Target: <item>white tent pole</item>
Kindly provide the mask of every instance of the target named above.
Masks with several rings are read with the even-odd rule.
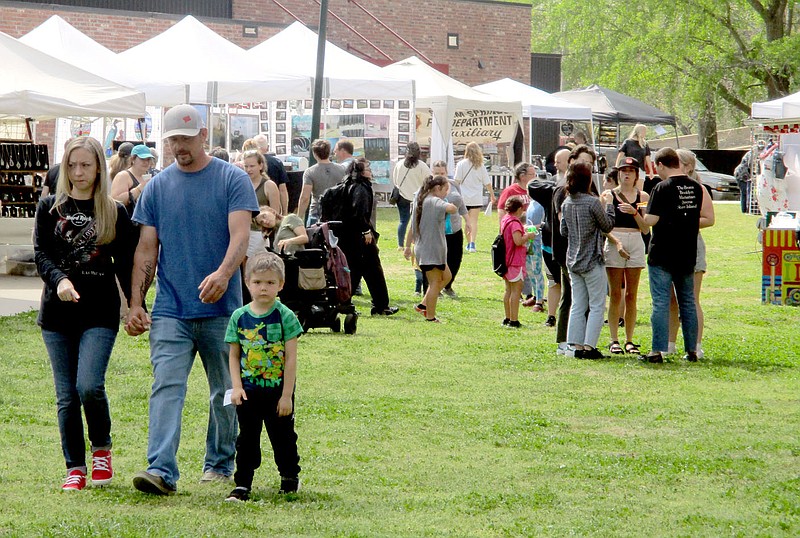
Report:
[[[529,116],[529,145],[528,143],[529,149],[529,155],[528,162],[531,163],[533,162],[533,142],[532,138],[533,134],[533,118]]]

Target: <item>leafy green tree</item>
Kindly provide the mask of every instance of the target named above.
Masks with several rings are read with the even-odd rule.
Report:
[[[532,42],[534,51],[563,53],[564,87],[576,87],[595,82],[640,98],[675,114],[682,132],[699,131],[702,147],[716,147],[715,135],[718,115],[722,119],[720,127],[736,126],[744,116],[749,115],[751,102],[786,95],[797,82],[800,53],[800,39],[795,33],[795,3],[785,0],[639,0],[632,2],[613,0],[596,0],[592,3],[560,0],[534,0]]]

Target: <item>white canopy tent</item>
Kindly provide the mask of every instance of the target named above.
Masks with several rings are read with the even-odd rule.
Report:
[[[442,159],[451,162],[453,157],[450,148],[450,137],[456,110],[488,110],[511,114],[518,123],[522,115],[522,104],[519,98],[509,99],[495,96],[474,89],[438,71],[415,56],[413,56],[382,68],[384,72],[398,78],[409,78],[415,81],[416,96],[415,103],[416,108],[428,108],[432,111],[433,119],[430,154],[431,161]]]
[[[174,104],[186,102],[187,98],[187,85],[177,82],[154,82],[150,76],[149,70],[136,68],[119,60],[115,53],[81,32],[58,15],[54,15],[18,40],[34,48],[68,63],[118,83],[144,92],[148,106],[156,106],[163,104]]]
[[[508,78],[504,78],[493,82],[474,86],[474,89],[509,100],[518,99],[522,102],[523,117],[542,119],[590,121],[593,113],[589,107],[575,104],[563,99],[558,98],[544,91]]]
[[[554,96],[542,90],[508,78],[504,78],[493,82],[474,86],[473,88],[480,91],[508,99],[520,98],[522,102],[523,117],[539,119],[556,120],[566,120],[587,121],[592,124],[592,111],[589,107],[575,104],[563,99]],[[529,122],[529,155],[533,155],[533,131],[532,122]]]
[[[120,85],[78,68],[33,48],[5,34],[0,32],[0,62],[7,76],[0,77],[0,117],[28,117],[40,119],[50,119],[58,117],[100,117],[104,116],[137,117],[144,115],[145,107],[145,97],[143,93]]]
[[[337,99],[347,98],[398,99],[414,99],[414,83],[407,78],[401,79],[385,74],[380,67],[351,54],[327,41],[325,43],[324,88],[322,97]],[[262,65],[268,65],[271,71],[299,76],[314,77],[316,73],[318,34],[308,28],[299,22],[294,22],[284,30],[247,51],[249,57]],[[307,95],[295,95],[294,99],[311,98],[311,93]]]
[[[800,117],[800,92],[798,92],[784,97],[769,101],[752,103],[751,108],[751,115],[754,119],[758,118],[765,119],[772,119],[795,118]]]
[[[188,102],[200,104],[223,104],[244,103],[288,99],[296,99],[300,96],[311,95],[312,80],[306,76],[280,74],[268,69],[268,62],[256,63],[249,59],[245,50],[220,36],[191,16],[187,16],[164,32],[118,55],[120,64],[144,70],[153,83],[180,83],[188,86],[188,92],[179,102]],[[151,103],[170,107],[180,103],[172,102]]]

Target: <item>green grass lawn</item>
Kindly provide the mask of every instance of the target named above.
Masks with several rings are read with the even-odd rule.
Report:
[[[706,314],[705,359],[693,365],[674,357],[663,365],[642,365],[631,355],[592,363],[555,356],[554,330],[543,326],[544,314],[522,313],[523,330],[501,329],[503,282],[491,272],[488,251],[498,218],[482,216],[478,254],[467,255],[456,285],[460,300],[442,299],[438,310],[442,325],[427,324],[414,312],[413,271],[394,246],[396,211],[381,210],[379,218],[383,260],[392,299],[402,312],[390,318],[362,317],[353,337],[318,329],[300,339],[297,414],[303,485],[299,495],[278,496],[278,477],[266,442],[263,467],[256,473],[254,502],[233,505],[222,501],[230,485],[199,485],[207,416],[207,389],[201,365],[194,370],[184,416],[178,496],[149,498],[131,488],[132,474],[146,466],[147,410],[151,378],[147,339],[120,334],[107,378],[113,416],[115,481],[109,486],[66,495],[58,490],[64,473],[56,421],[54,392],[45,349],[31,313],[0,319],[0,422],[0,483],[4,492],[0,520],[1,536],[409,536],[800,536],[800,364],[799,309],[760,305],[760,263],[754,217],[742,216],[737,205],[717,205],[717,226],[704,232],[710,264],[702,296]],[[649,350],[649,297],[646,276],[642,279],[637,339]],[[361,312],[369,312],[368,298],[356,298]],[[609,343],[605,329],[600,344]]]

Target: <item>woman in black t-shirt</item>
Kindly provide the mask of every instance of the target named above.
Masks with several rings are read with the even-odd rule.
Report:
[[[92,481],[94,485],[105,485],[112,480],[111,453],[111,421],[105,389],[105,374],[119,327],[120,299],[117,284],[118,278],[126,297],[130,296],[130,284],[134,244],[131,224],[125,207],[110,198],[103,150],[99,142],[89,137],[75,138],[68,144],[57,181],[55,195],[42,198],[37,208],[34,235],[35,260],[44,285],[38,320],[53,370],[62,447],[68,474],[61,488],[69,492],[85,488],[87,469],[81,408],[85,415],[92,452]]]
[[[619,149],[615,164],[618,168],[622,160],[626,157],[631,157],[636,159],[642,172],[640,175],[640,182],[648,174],[652,167],[650,158],[651,152],[646,140],[647,127],[642,124],[637,124]],[[641,189],[642,185],[637,183],[637,188]]]

